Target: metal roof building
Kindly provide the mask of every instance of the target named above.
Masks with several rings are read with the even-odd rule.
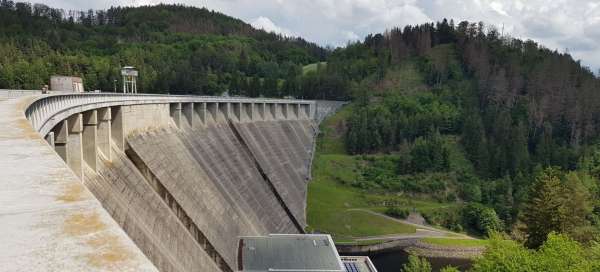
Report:
[[[279,271],[294,272],[377,272],[368,257],[351,257],[351,259],[339,256],[334,243],[330,235],[322,234],[273,234],[266,236],[240,237],[238,251],[238,271],[251,272],[262,272],[266,271],[273,272]]]
[[[333,241],[329,235],[293,234],[272,234],[268,236],[248,237],[241,237],[239,242],[238,255],[238,267],[239,271],[253,272],[272,271],[301,272],[309,271],[314,272],[344,272],[346,271],[334,245]]]

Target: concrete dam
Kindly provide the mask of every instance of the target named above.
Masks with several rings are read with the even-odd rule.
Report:
[[[11,98],[0,102],[0,148],[4,157],[0,162],[3,175],[0,183],[0,242],[2,271],[237,271],[238,237],[266,235],[272,233],[303,233],[306,225],[305,206],[310,167],[319,120],[339,104],[300,100],[254,99],[217,97],[102,94],[83,94],[36,95]]]

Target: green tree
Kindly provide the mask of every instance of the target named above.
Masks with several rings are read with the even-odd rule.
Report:
[[[462,213],[463,220],[467,226],[474,230],[479,232],[485,235],[489,235],[495,232],[502,231],[503,227],[503,222],[499,218],[494,209],[490,208],[478,203],[470,203],[463,208]]]
[[[259,97],[262,91],[262,85],[260,77],[256,76],[255,76],[250,79],[250,82],[248,90],[248,96],[253,97]]]
[[[469,158],[473,163],[479,174],[486,176],[488,167],[489,159],[486,137],[485,136],[485,132],[480,115],[476,111],[466,112],[462,133],[461,141]]]
[[[531,250],[516,242],[511,240],[506,240],[497,235],[493,235],[483,255],[475,260],[472,267],[471,272],[505,271],[508,272],[536,272],[557,271],[588,272],[597,271],[600,266],[600,245],[595,243],[588,247],[586,247],[564,235],[550,233],[547,240],[536,250]]]
[[[439,271],[442,272],[460,272],[460,270],[458,268],[450,266],[448,266],[443,268]]]
[[[430,263],[424,258],[420,258],[420,257],[414,255],[410,255],[407,263],[403,265],[402,271],[405,272],[431,272],[432,270]]]
[[[534,184],[531,189],[529,198],[524,209],[522,220],[526,226],[527,239],[526,246],[534,248],[541,246],[546,239],[548,234],[553,231],[562,231],[564,216],[563,197],[561,188],[560,171],[554,168],[548,168],[537,176]]]

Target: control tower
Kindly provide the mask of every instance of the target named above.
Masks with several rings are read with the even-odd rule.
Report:
[[[137,93],[137,83],[136,83],[138,75],[138,72],[135,67],[131,66],[124,66],[121,70],[121,74],[123,77],[123,93]]]

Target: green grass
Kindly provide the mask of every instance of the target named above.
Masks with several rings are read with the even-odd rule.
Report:
[[[351,112],[352,105],[348,105],[334,115],[324,121],[321,125],[321,134],[318,139],[317,150],[313,164],[313,180],[308,184],[307,210],[308,230],[331,234],[337,242],[355,242],[354,238],[368,236],[414,233],[416,229],[411,225],[403,224],[382,216],[355,209],[360,209],[383,213],[387,208],[386,203],[394,202],[401,207],[421,211],[437,210],[456,207],[457,203],[441,203],[425,199],[418,199],[402,194],[392,194],[385,192],[364,191],[349,185],[360,176],[359,164],[364,163],[360,156],[348,155],[343,144],[344,123]],[[375,156],[392,156],[390,155],[371,155]]]
[[[324,68],[327,66],[327,62],[326,62],[319,62],[315,63],[309,64],[303,67],[303,75],[304,75],[310,72],[315,71],[316,73],[318,66],[319,63],[322,65],[320,66]]]
[[[349,117],[352,111],[352,105],[345,106],[339,111],[334,115],[324,120],[320,127],[321,133],[319,136],[317,148],[317,152],[321,154],[347,154],[344,143],[345,122]]]
[[[308,206],[307,210],[308,218],[308,223],[311,228],[320,232],[330,233],[337,241],[341,239],[350,239],[354,237],[372,236],[415,232],[415,228],[384,217],[353,209],[370,209],[378,212],[385,207],[378,207],[373,205],[372,198],[378,196],[365,193],[357,189],[344,184],[356,179],[357,173],[355,169],[358,162],[355,157],[347,155],[331,154],[320,154],[315,157],[313,179],[308,185]]]
[[[467,247],[477,247],[486,246],[489,244],[489,240],[471,239],[460,239],[431,237],[429,238],[424,238],[420,240],[422,241],[429,244],[444,246]]]
[[[383,94],[397,94],[410,95],[427,89],[424,78],[418,69],[416,62],[412,61],[406,61],[401,65],[387,71],[385,76],[376,90]]]

